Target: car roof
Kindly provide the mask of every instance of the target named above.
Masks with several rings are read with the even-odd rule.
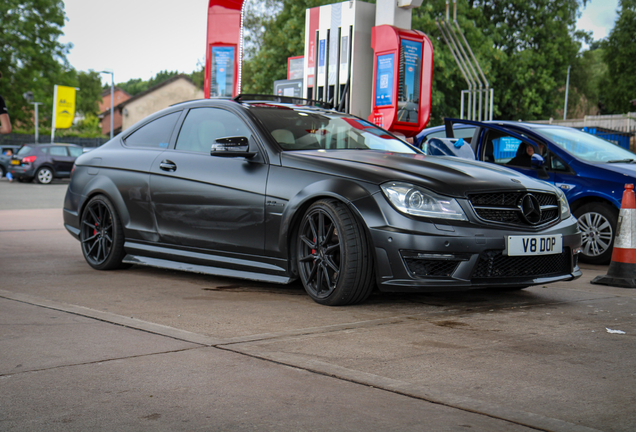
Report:
[[[514,121],[486,121],[485,124],[496,124],[504,126],[513,127],[523,127],[531,129],[549,128],[568,129],[573,129],[568,126],[557,125],[542,123],[537,123]]]
[[[516,128],[541,129],[542,128],[569,129],[573,129],[570,127],[550,124],[505,120],[494,120],[490,121],[475,122],[487,125],[497,125],[505,127]],[[419,137],[445,129],[445,125],[439,125],[423,129],[418,135]],[[457,122],[454,122],[453,127],[455,129],[473,128],[478,127],[477,125]]]
[[[239,105],[248,108],[252,107],[269,108],[308,109],[337,112],[330,103],[325,102],[294,97],[271,95],[249,94],[242,94],[233,98],[223,97],[215,97],[192,100],[181,102],[171,105],[171,107],[182,107],[186,108],[190,105],[199,105],[203,103],[230,105]],[[347,113],[340,113],[344,115]]]
[[[60,146],[70,146],[81,147],[80,145],[71,143],[25,143],[24,146],[34,146],[41,147]]]

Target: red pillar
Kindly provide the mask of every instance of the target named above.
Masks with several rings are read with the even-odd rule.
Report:
[[[211,90],[215,91],[216,95],[224,90],[226,95],[230,96],[230,89],[225,86],[231,82],[231,96],[236,96],[239,91],[238,85],[239,81],[239,67],[241,36],[241,12],[244,0],[209,0],[208,13],[204,94],[207,99],[211,96]],[[217,82],[212,82],[213,73]]]

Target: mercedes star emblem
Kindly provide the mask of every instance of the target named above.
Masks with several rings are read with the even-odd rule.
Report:
[[[542,211],[538,199],[534,195],[530,194],[526,194],[520,201],[519,207],[526,222],[532,225],[538,224],[541,220]]]

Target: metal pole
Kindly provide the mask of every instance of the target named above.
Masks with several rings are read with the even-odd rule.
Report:
[[[436,20],[438,28],[442,34],[443,38],[450,50],[463,76],[467,83],[469,88],[468,99],[468,119],[473,120],[470,109],[471,106],[473,88],[475,85],[472,80],[472,77],[467,69],[467,65],[464,65],[463,60],[457,55],[461,56],[453,38],[451,33],[447,37],[444,21],[440,21]]]
[[[463,49],[459,44],[459,40],[454,35],[453,29],[449,21],[442,21],[442,27],[446,29],[447,36],[451,43],[450,47],[457,53],[456,60],[462,64],[470,81],[469,88],[471,90],[469,104],[469,114],[468,119],[472,120],[476,119],[475,113],[476,109],[477,93],[477,84],[475,81],[474,76],[470,69],[472,68],[468,60],[465,56]]]
[[[114,119],[114,71],[105,70],[100,72],[100,73],[109,74],[111,75],[111,96],[110,117],[110,137],[111,141],[113,139]]]
[[[43,103],[37,102],[32,102],[33,105],[34,103],[35,109],[35,143],[38,144],[39,142],[39,122],[38,105]]]
[[[35,107],[35,143],[37,144],[39,141],[39,137],[38,118],[39,117],[38,110],[38,103],[34,103]]]
[[[57,93],[58,85],[54,85],[54,89],[53,108],[52,122],[51,135],[51,144],[55,143],[54,142],[55,130],[56,125],[57,97]]]
[[[464,43],[468,44],[457,22],[456,15],[456,1],[454,1],[454,10],[453,17],[454,23],[458,31],[462,38],[456,36],[456,32],[450,20],[446,22],[448,28],[447,30],[451,37],[456,43],[456,48],[458,47],[460,52],[459,56],[463,59],[464,63],[467,65],[466,70],[475,83],[472,111],[473,109],[472,120],[478,119],[480,122],[481,120],[482,96],[481,91],[483,88],[483,83],[474,68],[470,58],[464,49],[462,42],[463,38]],[[476,101],[479,93],[479,103]],[[477,85],[479,86],[479,90],[477,89]]]
[[[566,120],[567,116],[567,112],[568,98],[569,84],[570,72],[571,64],[570,66],[569,64],[568,69],[566,84],[565,102],[564,107],[564,115],[563,119]]]
[[[111,72],[111,94],[110,125],[110,138],[112,141],[113,137],[114,131],[113,132],[114,126],[114,74],[115,73]]]

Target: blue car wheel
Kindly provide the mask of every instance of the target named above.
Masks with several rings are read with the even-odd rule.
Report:
[[[575,211],[574,214],[577,219],[579,228],[582,233],[582,241],[580,261],[592,264],[606,264],[610,262],[617,221],[617,212],[611,207],[606,204],[598,203],[591,203],[583,206]]]

